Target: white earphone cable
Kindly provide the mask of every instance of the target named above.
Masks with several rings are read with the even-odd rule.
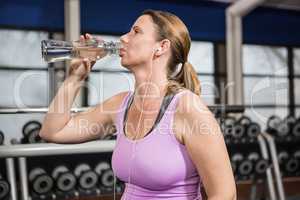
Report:
[[[135,156],[137,138],[140,136],[139,131],[138,131],[141,119],[143,112],[144,106],[145,96],[147,96],[147,92],[148,92],[149,85],[146,85],[146,89],[145,91],[144,98],[142,100],[142,107],[141,112],[139,116],[138,123],[136,131],[137,132],[135,136],[132,140],[133,140],[133,152],[131,157],[131,161],[130,161],[132,164],[132,161]],[[149,79],[151,78],[153,70],[153,60],[151,60],[150,64],[150,68],[151,70],[146,80],[146,84],[149,84]],[[128,184],[131,184],[132,168],[133,167],[130,167],[129,172]],[[154,58],[154,55],[156,51],[154,51],[151,57]],[[126,191],[124,192],[125,194],[124,199],[127,200],[126,197]],[[134,192],[134,188],[132,185],[133,189],[132,192]],[[125,133],[126,131],[126,125],[125,127]],[[132,166],[131,164],[130,166]],[[134,96],[134,93],[133,94]]]

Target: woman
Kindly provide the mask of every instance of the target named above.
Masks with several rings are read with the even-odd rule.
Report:
[[[117,177],[127,183],[122,199],[172,199],[176,200],[191,199],[202,199],[199,189],[200,184],[204,185],[208,200],[231,200],[236,199],[235,185],[228,155],[221,131],[214,117],[200,97],[200,85],[193,67],[187,61],[191,41],[187,28],[181,20],[171,13],[151,10],[146,10],[136,21],[129,32],[121,37],[123,47],[120,51],[121,64],[133,73],[135,80],[135,87],[134,92],[121,92],[106,100],[102,103],[86,112],[70,116],[70,109],[80,86],[92,67],[93,63],[86,59],[72,61],[70,76],[66,79],[49,107],[49,111],[45,118],[40,134],[43,139],[57,143],[79,143],[105,136],[113,133],[108,129],[115,124],[117,137],[116,145],[112,158],[112,167]],[[86,34],[87,39],[92,36]]]

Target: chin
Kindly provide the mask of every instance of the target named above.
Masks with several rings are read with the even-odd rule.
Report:
[[[122,66],[127,68],[129,65],[129,63],[128,63],[122,59],[121,60],[121,64]]]
[[[125,67],[126,67],[132,66],[136,63],[131,61],[133,60],[129,60],[123,57],[121,59],[121,65]]]

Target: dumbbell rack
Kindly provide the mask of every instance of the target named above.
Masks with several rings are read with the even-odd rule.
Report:
[[[283,185],[281,177],[281,174],[277,157],[277,151],[274,138],[270,135],[267,133],[260,132],[262,133],[258,134],[257,139],[261,154],[263,158],[263,159],[270,160],[272,163],[272,169],[269,167],[266,171],[266,176],[267,182],[270,198],[270,200],[285,200],[285,194]],[[252,184],[251,186],[250,199],[251,200],[256,200],[256,184]],[[226,116],[224,110],[220,110],[222,111],[218,113],[223,120]],[[239,113],[239,109],[236,109],[232,112],[229,111],[229,113]],[[272,170],[273,168],[273,172],[272,174]]]
[[[0,146],[0,158],[6,158],[7,171],[8,177],[11,187],[11,200],[17,200],[16,181],[16,176],[14,170],[15,169],[14,162],[14,158],[17,158],[19,169],[18,169],[20,176],[22,200],[30,200],[28,185],[27,169],[26,160],[27,157],[56,155],[77,154],[112,152],[115,145],[115,141],[108,141],[97,141],[80,144],[65,145],[59,144],[20,144]],[[266,174],[269,192],[270,196],[270,200],[285,200],[284,192],[278,162],[276,155],[276,147],[274,141],[271,136],[266,133],[263,133],[258,136],[258,142],[263,158],[269,160],[268,147],[271,153],[271,158],[274,168],[274,172],[279,198],[276,197],[276,192],[274,186],[274,179],[273,174],[270,168],[267,169]],[[209,106],[210,110],[217,115],[224,115],[226,113],[239,113],[243,112],[243,106],[233,106],[218,105],[214,106]],[[0,109],[0,114],[32,113],[43,113],[47,112],[48,108],[36,108],[34,109]],[[85,110],[88,108],[77,108],[72,110],[74,112],[80,112]],[[115,192],[114,194],[114,200],[115,198]]]
[[[15,171],[14,158],[17,158],[19,169],[18,169],[20,177],[21,189],[21,194],[22,200],[31,200],[29,193],[28,184],[27,169],[26,158],[29,157],[42,156],[61,155],[80,154],[95,153],[112,152],[115,145],[115,141],[109,140],[105,140],[103,141],[97,141],[89,142],[82,144],[74,144],[70,145],[66,144],[53,144],[49,143],[45,144],[24,144],[6,145],[0,146],[0,158],[5,158],[6,160],[7,173],[9,181],[11,187],[11,191],[10,200],[18,200],[17,196],[16,185],[16,178]],[[115,198],[115,192],[114,194],[114,200]]]
[[[250,193],[249,200],[257,200],[257,196],[256,192],[257,186],[257,181],[265,183],[264,182],[266,181],[267,186],[269,193],[269,200],[285,200],[284,192],[283,187],[281,176],[280,174],[278,161],[276,155],[277,155],[274,140],[273,143],[273,148],[271,148],[272,143],[271,145],[272,140],[269,141],[268,139],[273,137],[265,133],[260,133],[257,137],[257,141],[258,149],[256,150],[260,151],[262,158],[266,160],[270,161],[269,166],[266,170],[265,172],[265,176],[260,178],[261,179],[251,178],[246,180],[243,180],[239,183],[249,183],[249,181],[247,180],[250,180],[250,184],[251,188]],[[269,153],[272,151],[274,153]]]
[[[96,143],[88,143],[72,145],[44,144],[20,144],[8,145],[0,146],[0,158],[6,158],[7,162],[7,166],[8,172],[7,172],[10,185],[11,185],[11,200],[17,200],[18,197],[16,189],[17,187],[15,171],[14,158],[16,158],[18,162],[21,187],[21,194],[22,200],[30,200],[28,184],[27,169],[27,157],[57,155],[76,154],[93,153],[112,152],[115,145],[113,141],[99,141]],[[11,114],[46,113],[49,109],[45,107],[41,107],[39,108],[0,108],[0,114]],[[225,113],[230,112],[243,112],[244,108],[243,106],[230,106],[228,107],[224,105],[215,105],[207,107],[216,115]],[[89,108],[83,107],[79,108],[74,108],[70,111],[75,112],[81,112],[86,110]],[[115,192],[114,194],[114,200],[115,198]]]

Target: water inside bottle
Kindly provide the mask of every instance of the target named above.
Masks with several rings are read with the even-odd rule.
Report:
[[[56,62],[70,59],[75,58],[88,58],[93,61],[99,60],[109,54],[117,54],[118,49],[114,48],[110,48],[110,46],[102,46],[104,47],[92,45],[83,45],[80,43],[75,42],[74,41],[72,45],[66,45],[67,43],[61,46],[57,45],[58,46],[47,44],[47,41],[42,41],[42,56],[46,62],[50,63],[52,62]]]
[[[88,58],[93,61],[99,60],[100,59],[104,57],[108,54],[108,50],[107,52],[104,48],[94,47],[75,47],[72,53],[74,57],[83,58]]]

